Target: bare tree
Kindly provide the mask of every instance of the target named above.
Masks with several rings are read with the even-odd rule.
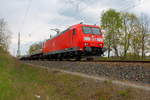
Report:
[[[140,56],[141,42],[141,38],[140,34],[139,23],[135,23],[133,27],[133,33],[131,35],[131,48],[133,52],[134,56],[137,56],[135,57]],[[138,20],[137,19],[137,21],[138,21]]]
[[[7,25],[6,21],[4,19],[0,19],[0,47],[7,51],[9,46],[10,40],[10,32]]]
[[[147,15],[143,14],[141,14],[139,27],[140,31],[141,39],[141,52],[142,60],[144,58],[145,54],[145,49],[149,47],[146,47],[149,45],[147,45],[149,41],[150,24],[148,23],[150,23],[150,19]]]
[[[123,34],[121,38],[122,38],[121,45],[122,43],[123,49],[123,54],[125,58],[129,49],[130,45],[131,33],[132,35],[133,31],[134,20],[137,19],[135,15],[134,14],[126,13],[122,13],[123,24],[122,33]]]

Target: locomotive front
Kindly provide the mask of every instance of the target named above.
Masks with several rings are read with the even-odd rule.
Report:
[[[104,40],[103,40],[104,38],[102,33],[100,27],[93,25],[83,25],[82,28],[82,46],[85,52],[86,52],[86,56],[87,54],[90,55],[94,55],[101,56],[104,52],[105,51],[104,48]]]

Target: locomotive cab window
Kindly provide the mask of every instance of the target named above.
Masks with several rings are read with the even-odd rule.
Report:
[[[92,31],[90,27],[85,27],[84,25],[83,30],[83,32],[86,34],[92,33]]]
[[[83,32],[86,34],[95,34],[100,35],[101,34],[101,30],[98,28],[93,27],[89,27],[83,26]]]

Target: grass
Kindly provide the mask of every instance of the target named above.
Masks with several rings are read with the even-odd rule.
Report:
[[[111,81],[103,82],[98,82],[88,79],[83,78],[78,76],[75,76],[63,73],[56,71],[44,69],[27,65],[20,62],[13,58],[5,52],[0,49],[0,100],[111,100],[143,100],[140,98],[135,98],[136,95],[140,96],[141,95],[146,95],[140,90],[131,90],[129,91],[124,88],[122,89],[112,85]]]

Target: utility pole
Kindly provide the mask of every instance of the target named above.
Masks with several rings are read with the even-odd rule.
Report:
[[[17,53],[17,57],[20,57],[20,31],[18,34],[18,48]]]

